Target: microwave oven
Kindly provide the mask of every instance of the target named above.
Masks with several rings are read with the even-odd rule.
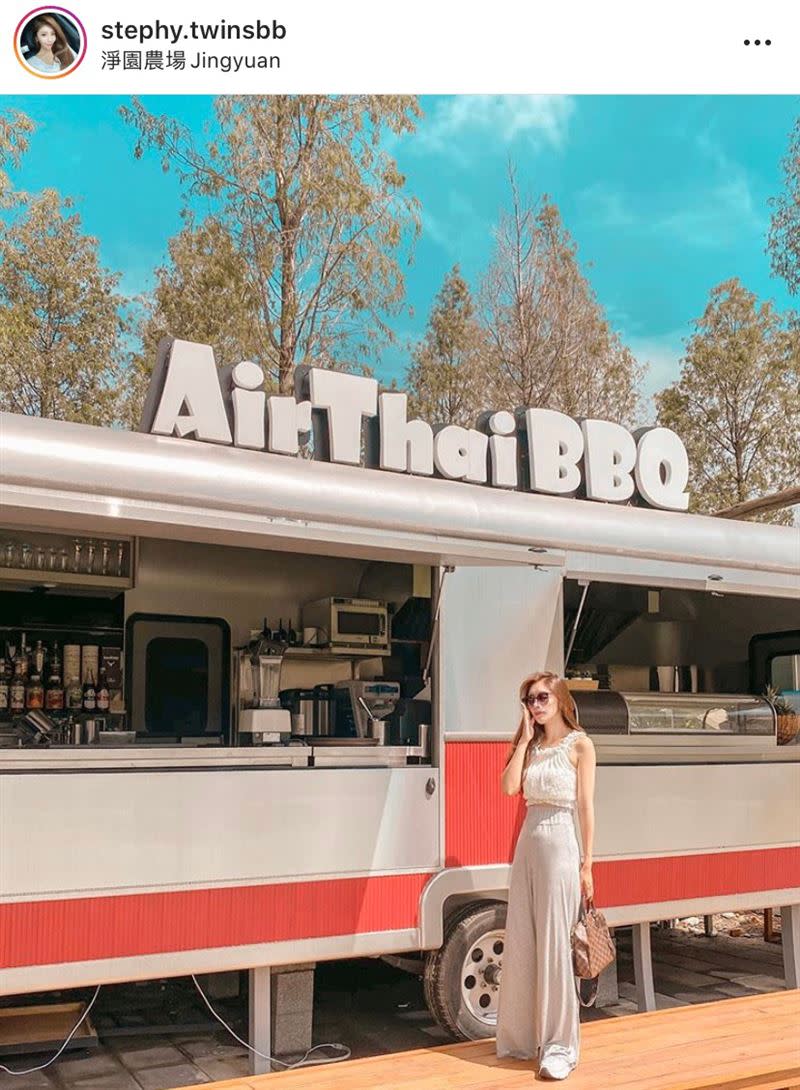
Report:
[[[340,597],[328,597],[308,603],[302,607],[302,624],[304,629],[310,627],[318,630],[315,642],[335,652],[383,655],[390,653],[388,606],[384,603],[376,600]]]

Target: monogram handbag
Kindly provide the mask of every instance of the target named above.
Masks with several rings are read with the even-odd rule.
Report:
[[[594,907],[593,898],[587,901],[581,896],[581,915],[571,930],[572,959],[574,975],[582,981],[588,982],[584,987],[587,999],[576,981],[576,987],[581,1005],[592,1006],[596,998],[599,974],[616,958],[616,947],[608,928],[604,915]]]

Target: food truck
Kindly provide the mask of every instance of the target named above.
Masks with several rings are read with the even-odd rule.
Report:
[[[167,338],[161,345],[139,432],[1,414],[0,652],[0,995],[231,970],[259,971],[352,957],[422,957],[430,1012],[457,1038],[494,1035],[510,864],[525,802],[502,795],[499,779],[519,717],[519,681],[535,669],[567,673],[579,718],[597,748],[594,898],[612,927],[633,926],[640,1007],[654,1006],[648,932],[651,921],[741,909],[781,907],[786,983],[797,988],[800,951],[800,531],[689,513],[687,452],[674,432],[572,418],[544,408],[487,413],[473,429],[407,420],[406,396],[359,375],[299,367],[294,396],[264,394],[261,369],[249,361],[218,371],[209,347]]]

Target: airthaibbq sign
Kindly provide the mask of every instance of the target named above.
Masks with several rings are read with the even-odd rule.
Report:
[[[451,424],[435,428],[423,420],[407,418],[407,394],[400,392],[379,392],[378,382],[371,378],[307,366],[295,368],[295,396],[265,394],[262,367],[249,360],[218,370],[211,346],[168,338],[161,343],[144,409],[140,431],[297,457],[302,441],[313,431],[315,459],[502,488],[620,503],[635,500],[659,509],[688,510],[688,456],[681,438],[669,428],[645,427],[632,432],[617,423],[596,419],[576,419],[546,407],[484,412],[473,429]]]

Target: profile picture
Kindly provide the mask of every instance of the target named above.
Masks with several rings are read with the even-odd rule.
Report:
[[[58,7],[41,7],[30,12],[20,21],[15,34],[15,49],[19,62],[34,75],[46,78],[59,78],[75,70],[84,58],[86,39],[83,26],[74,14]]]

